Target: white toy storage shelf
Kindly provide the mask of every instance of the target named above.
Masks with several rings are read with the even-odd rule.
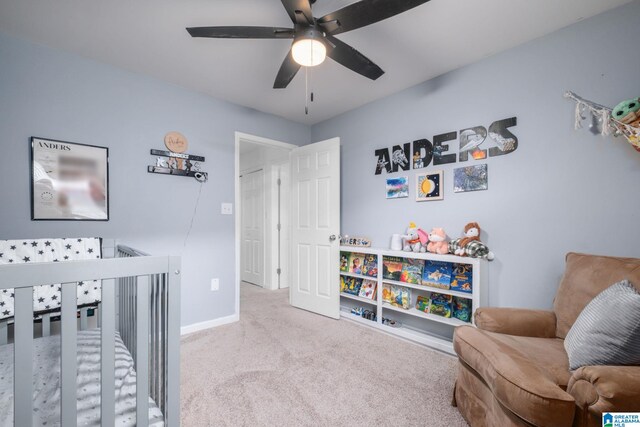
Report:
[[[417,296],[421,295],[429,299],[432,292],[470,300],[472,302],[471,319],[477,307],[487,306],[488,296],[486,286],[488,279],[487,261],[482,259],[449,255],[441,255],[429,253],[419,253],[372,248],[340,246],[341,255],[354,253],[375,255],[377,264],[377,276],[371,276],[342,271],[338,272],[342,276],[376,281],[376,296],[373,300],[343,292],[340,293],[341,317],[374,328],[447,353],[454,354],[451,338],[454,327],[464,325],[472,325],[472,321],[468,322],[452,317],[445,317],[416,309]],[[389,257],[435,261],[453,264],[463,264],[471,266],[471,292],[464,292],[425,285],[387,279],[383,277],[383,260]],[[393,305],[383,300],[383,284],[399,286],[411,289],[411,296],[408,309]],[[377,319],[373,321],[351,312],[353,307],[361,307],[375,312]],[[382,317],[400,322],[399,326],[392,327],[383,323]]]

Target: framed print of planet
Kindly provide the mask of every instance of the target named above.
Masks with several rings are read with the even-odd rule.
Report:
[[[403,177],[388,178],[386,181],[386,198],[389,199],[405,198],[409,197],[409,192],[408,177],[405,176]]]
[[[435,171],[427,173],[416,174],[416,201],[420,201],[443,200],[443,170]]]

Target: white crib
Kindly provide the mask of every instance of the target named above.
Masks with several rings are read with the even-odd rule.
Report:
[[[59,424],[66,427],[78,425],[79,391],[77,361],[85,339],[77,334],[87,327],[87,307],[81,309],[79,322],[76,301],[76,283],[88,280],[102,280],[101,301],[97,308],[97,331],[90,332],[99,340],[99,348],[95,350],[99,365],[99,417],[101,426],[114,426],[116,418],[116,350],[121,347],[119,337],[130,354],[135,368],[135,426],[148,426],[150,405],[155,403],[162,414],[162,424],[171,427],[180,425],[179,379],[180,299],[180,258],[172,256],[151,256],[119,244],[115,252],[116,257],[84,261],[52,262],[0,265],[0,290],[13,288],[15,295],[15,313],[12,323],[0,320],[0,346],[13,346],[13,426],[33,426],[34,409],[34,343],[41,339],[51,339],[52,322],[49,314],[42,315],[40,337],[34,335],[33,286],[62,283],[60,321],[60,381]],[[0,425],[12,425],[6,415],[0,412]]]

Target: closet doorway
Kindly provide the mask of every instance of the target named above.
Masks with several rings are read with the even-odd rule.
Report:
[[[292,306],[329,317],[338,319],[340,311],[340,288],[338,275],[331,273],[339,270],[340,198],[340,138],[335,138],[298,147],[293,145],[236,132],[235,195],[237,210],[235,231],[236,253],[236,312],[239,317],[241,295],[256,294],[253,284],[273,291],[289,287],[289,301]]]
[[[289,174],[290,169],[289,156],[294,145],[243,134],[238,139],[238,172],[239,194],[237,210],[240,224],[238,244],[239,248],[239,259],[240,281],[271,290],[281,289],[289,287],[289,222],[290,187]]]

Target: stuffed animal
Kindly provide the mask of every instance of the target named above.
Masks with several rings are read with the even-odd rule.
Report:
[[[612,110],[612,117],[616,120],[637,129],[636,130],[635,131],[629,128],[625,128],[621,130],[624,135],[635,150],[640,152],[640,131],[637,130],[640,129],[640,97],[638,98],[623,101]]]
[[[612,117],[620,122],[630,125],[634,127],[640,127],[640,98],[636,98],[623,101],[616,106],[612,111]]]
[[[429,234],[429,242],[427,246],[427,250],[432,253],[442,254],[446,254],[449,252],[448,249],[447,237],[445,231],[441,228],[433,228]]]
[[[450,253],[462,256],[467,256],[477,258],[483,258],[489,260],[494,260],[494,255],[485,244],[481,242],[479,237],[481,229],[477,223],[472,222],[465,225],[464,237],[457,239],[451,241],[448,246]]]
[[[418,228],[414,222],[412,221],[407,229],[406,234],[401,236],[405,242],[403,249],[405,251],[422,252],[426,252],[426,246],[428,239],[427,233],[422,230]]]
[[[460,239],[458,244],[453,253],[460,256],[464,256],[464,249],[470,242],[475,241],[479,241],[480,227],[476,222],[471,222],[466,225],[464,229],[464,237]]]

